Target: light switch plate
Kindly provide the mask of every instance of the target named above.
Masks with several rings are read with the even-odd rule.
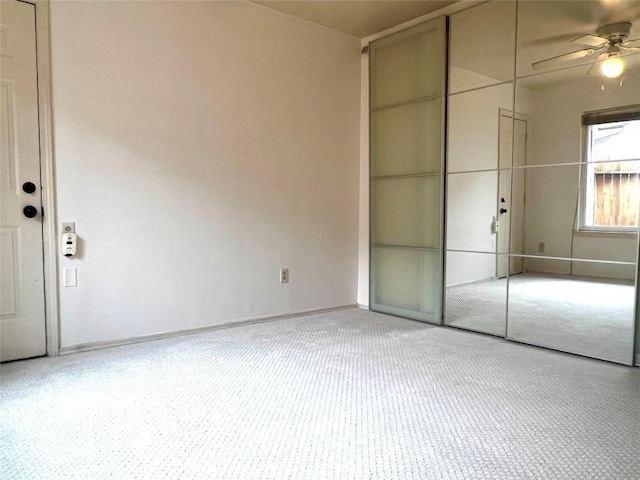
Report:
[[[77,287],[77,268],[72,267],[70,268],[64,268],[63,273],[63,287]]]

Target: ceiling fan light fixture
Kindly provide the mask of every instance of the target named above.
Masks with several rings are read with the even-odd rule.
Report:
[[[603,75],[608,78],[618,78],[623,73],[625,68],[625,64],[622,58],[618,55],[613,55],[608,58],[602,62],[601,67],[601,71]]]

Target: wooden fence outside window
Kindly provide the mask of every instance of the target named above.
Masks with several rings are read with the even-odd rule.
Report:
[[[595,186],[594,191],[594,226],[626,226],[633,227],[638,225],[640,214],[640,169],[637,162],[605,162],[596,164],[594,179]]]

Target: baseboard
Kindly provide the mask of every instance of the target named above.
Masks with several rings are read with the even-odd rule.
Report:
[[[358,303],[357,306],[357,308],[361,309],[368,310],[370,309],[369,305],[362,304]]]
[[[500,280],[500,278],[493,276],[495,277],[490,277],[482,279],[468,281],[455,284],[447,285],[446,284],[446,288],[452,287],[467,286],[484,283]],[[503,277],[504,280],[507,277]]]
[[[356,304],[346,305],[298,312],[265,317],[260,317],[210,326],[194,328],[162,333],[139,336],[121,340],[94,342],[69,346],[60,348],[59,354],[64,355],[108,348],[151,341],[168,338],[207,332],[222,329],[273,321],[333,312],[357,308]]]

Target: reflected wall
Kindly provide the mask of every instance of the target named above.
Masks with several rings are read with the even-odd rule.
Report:
[[[445,298],[444,323],[451,326],[501,336],[506,336],[507,282],[505,268],[508,264],[510,181],[510,176],[513,122],[516,2],[507,1],[486,3],[451,16],[449,26],[449,76],[447,134],[446,215]],[[504,25],[504,29],[495,29],[496,22]]]

